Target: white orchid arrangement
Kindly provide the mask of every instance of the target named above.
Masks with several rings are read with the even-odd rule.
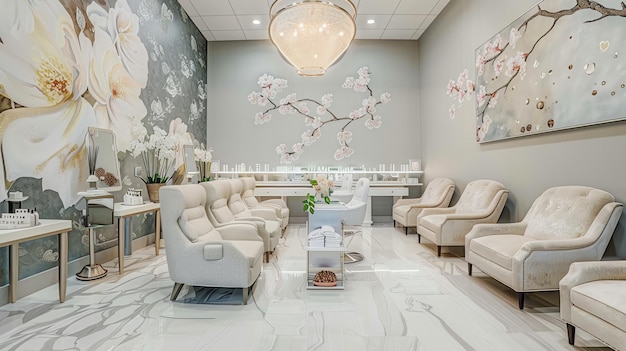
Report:
[[[144,165],[145,175],[141,178],[146,184],[153,183],[166,183],[171,177],[174,171],[173,167],[175,162],[178,143],[174,135],[169,135],[162,129],[157,126],[153,126],[153,134],[148,136],[146,128],[142,124],[138,124],[133,127],[132,132],[136,139],[131,141],[130,151],[133,157],[141,156]]]
[[[212,154],[213,150],[212,148],[206,149],[203,143],[200,143],[200,145],[194,149],[194,152],[196,164],[200,172],[200,181],[210,181],[210,166],[212,159]]]
[[[290,151],[284,143],[275,148],[280,157],[280,162],[288,164],[298,159],[303,152],[305,147],[310,146],[320,138],[322,126],[335,122],[343,124],[337,135],[339,146],[334,155],[335,160],[340,160],[349,157],[354,153],[354,149],[349,146],[352,141],[352,132],[347,129],[353,122],[363,119],[366,127],[370,129],[380,128],[382,121],[382,117],[376,114],[378,105],[388,103],[391,99],[391,93],[385,92],[377,98],[370,87],[370,73],[367,67],[362,67],[357,71],[358,77],[347,77],[342,87],[356,91],[368,93],[368,97],[362,101],[362,105],[345,116],[336,115],[330,108],[333,101],[333,95],[329,93],[322,96],[319,101],[308,98],[297,98],[295,92],[277,101],[277,95],[289,86],[286,80],[265,74],[258,78],[258,84],[261,88],[261,92],[252,92],[248,97],[248,102],[262,106],[271,105],[268,109],[255,115],[255,124],[261,125],[271,120],[271,111],[276,110],[282,115],[297,114],[304,116],[305,126],[313,128],[307,130],[301,134],[301,141],[292,145]],[[310,105],[313,105],[313,112]]]

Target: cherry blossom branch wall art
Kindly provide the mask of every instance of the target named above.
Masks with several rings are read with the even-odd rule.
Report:
[[[622,39],[626,26],[626,4],[622,2],[617,6],[616,2],[577,0],[544,0],[476,50],[476,84],[469,80],[466,71],[455,81],[451,80],[448,85],[448,95],[458,100],[459,104],[450,108],[450,115],[454,118],[454,110],[470,96],[475,96],[477,125],[476,138],[478,142],[486,142],[625,119],[626,98],[626,66],[622,63],[626,55],[626,42]]]
[[[370,86],[370,73],[367,67],[361,67],[357,72],[359,77],[347,77],[342,87],[358,93],[365,93],[366,96],[361,105],[346,115],[340,115],[331,108],[333,101],[333,94],[328,93],[321,96],[319,100],[308,98],[298,98],[294,92],[282,98],[277,97],[289,86],[286,80],[265,74],[259,77],[258,84],[261,90],[252,92],[248,97],[249,102],[264,107],[269,105],[269,107],[255,116],[255,124],[260,125],[270,122],[273,111],[277,111],[282,115],[298,115],[304,117],[304,126],[309,128],[300,135],[300,141],[292,145],[290,150],[285,143],[276,147],[276,151],[280,156],[280,163],[288,164],[299,159],[305,148],[310,146],[319,139],[324,128],[329,129],[331,125],[340,127],[337,133],[338,147],[334,154],[334,159],[338,161],[351,156],[355,151],[350,145],[353,135],[349,128],[352,123],[362,121],[368,129],[378,129],[382,123],[382,117],[376,114],[378,105],[388,103],[391,99],[391,94],[386,92],[376,97]]]

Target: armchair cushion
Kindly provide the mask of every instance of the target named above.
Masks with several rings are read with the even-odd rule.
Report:
[[[471,182],[467,185],[458,201],[454,206],[456,214],[469,213],[475,214],[484,213],[488,210],[490,206],[493,206],[493,200],[504,187],[500,183],[489,180],[478,180]]]
[[[532,240],[533,239],[520,235],[514,235],[507,234],[503,235],[494,235],[481,237],[471,241],[471,250],[477,254],[484,257],[488,257],[499,265],[509,270],[512,270],[512,261],[513,257],[523,244]]]
[[[220,240],[221,238],[220,234],[216,231],[214,229],[207,216],[203,206],[184,209],[183,212],[178,221],[183,234],[192,242],[196,242],[200,236],[208,235],[206,239],[215,240]]]
[[[571,239],[583,236],[605,204],[614,201],[613,196],[603,191],[586,187],[567,186],[569,187],[557,187],[547,190],[536,202],[533,206],[533,211],[527,216],[533,220],[528,222],[528,226],[524,235],[533,238],[541,240],[548,239]]]
[[[573,287],[570,292],[570,296],[572,304],[585,311],[593,311],[595,315],[601,316],[603,320],[616,326],[626,326],[626,301],[625,297],[626,285],[626,280],[597,280],[599,281],[589,282]]]
[[[211,211],[219,223],[228,223],[233,221],[234,217],[227,205],[227,199],[217,199],[211,206]]]

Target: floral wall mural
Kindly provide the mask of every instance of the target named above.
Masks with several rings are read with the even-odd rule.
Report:
[[[296,93],[292,93],[277,101],[278,96],[288,85],[286,80],[265,74],[258,79],[258,84],[261,89],[261,92],[252,92],[248,97],[249,102],[263,107],[269,104],[269,108],[262,112],[258,112],[255,116],[255,124],[261,125],[271,120],[271,112],[276,110],[283,115],[297,114],[303,116],[305,125],[312,127],[301,134],[301,141],[292,145],[291,149],[287,148],[286,144],[280,144],[275,150],[280,156],[280,163],[288,164],[298,160],[305,148],[311,145],[320,138],[323,126],[331,124],[339,124],[342,128],[336,133],[339,146],[334,155],[334,159],[338,161],[349,157],[354,153],[354,149],[349,146],[352,139],[352,132],[347,128],[355,121],[364,120],[365,126],[370,129],[379,128],[382,123],[382,117],[376,114],[378,105],[388,103],[391,99],[391,94],[386,92],[376,98],[369,84],[371,79],[368,67],[362,67],[357,71],[358,77],[347,77],[342,87],[352,89],[356,92],[362,92],[368,95],[362,102],[361,106],[344,116],[337,114],[330,108],[333,101],[333,94],[326,93],[318,100],[310,98],[297,98]],[[313,105],[314,113],[311,109],[309,105]]]
[[[626,70],[622,62],[626,51],[626,44],[622,37],[626,25],[624,5],[614,1],[560,0],[544,0],[476,50],[476,109],[477,119],[476,140],[483,142],[607,122],[625,118]]]
[[[115,195],[118,202],[127,188],[142,188],[143,182],[132,173],[136,166],[142,166],[141,159],[130,155],[131,147],[142,134],[160,128],[176,138],[178,145],[206,143],[206,41],[176,0],[61,0],[46,0],[34,1],[10,0],[3,3],[5,10],[0,13],[0,135],[2,146],[0,196],[5,212],[7,191],[21,191],[30,198],[21,206],[37,209],[42,218],[61,218],[73,220],[74,228],[70,235],[70,260],[87,255],[87,230],[80,225],[80,213],[73,207],[80,198],[77,193],[87,188],[88,165],[85,145],[87,128],[91,126],[110,129],[115,133],[121,168],[123,190]],[[57,251],[56,238],[31,241],[20,246],[20,279],[55,266],[51,259]],[[134,222],[133,237],[154,232],[153,215],[143,215]],[[99,233],[98,251],[114,244],[104,244],[117,236],[114,227]],[[5,263],[8,259],[8,250],[0,250],[0,285],[6,284]],[[182,164],[182,151],[176,153],[175,166]]]

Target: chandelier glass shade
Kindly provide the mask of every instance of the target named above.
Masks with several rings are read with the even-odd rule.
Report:
[[[298,74],[305,76],[320,76],[346,52],[356,33],[356,9],[351,1],[347,0],[337,1],[304,0],[295,2],[291,1],[276,0],[270,10],[269,37],[285,60],[298,69]]]

